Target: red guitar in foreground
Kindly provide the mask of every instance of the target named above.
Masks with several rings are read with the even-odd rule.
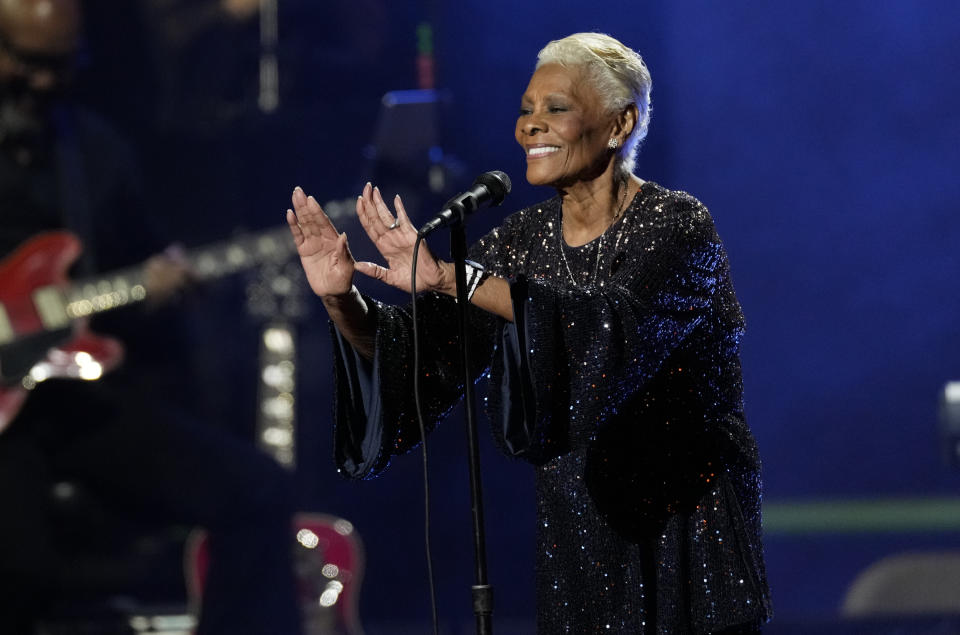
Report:
[[[294,322],[306,312],[301,296],[306,285],[299,261],[291,260],[284,263],[272,262],[259,269],[257,279],[247,288],[248,312],[264,322],[260,335],[256,422],[256,438],[258,447],[286,468],[295,470],[296,456],[297,333]],[[363,630],[358,611],[359,595],[365,564],[363,544],[350,521],[326,514],[302,512],[294,515],[289,536],[295,579],[304,635],[362,635]],[[198,615],[210,558],[207,534],[202,530],[194,530],[189,536],[185,551],[186,584],[192,615]]]
[[[31,390],[40,382],[54,377],[95,380],[119,365],[123,358],[123,346],[116,340],[96,335],[87,328],[87,317],[140,302],[150,298],[151,290],[146,284],[143,265],[71,283],[66,274],[82,251],[80,240],[69,232],[42,233],[28,241],[0,263],[0,433],[12,422]],[[222,277],[260,264],[286,261],[295,249],[288,230],[284,227],[263,233],[247,235],[188,252],[187,257],[194,278],[201,281]]]
[[[364,565],[363,544],[349,521],[329,515],[316,513],[299,513],[294,517],[290,535],[297,595],[304,635],[362,635],[363,631],[358,614],[358,596]],[[210,562],[210,556],[207,532],[195,529],[189,536],[184,550],[186,586],[192,616],[198,616]]]

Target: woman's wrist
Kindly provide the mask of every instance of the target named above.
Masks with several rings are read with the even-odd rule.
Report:
[[[322,300],[328,315],[335,325],[340,333],[361,356],[371,361],[374,357],[376,333],[376,321],[375,314],[355,286],[351,286],[351,290],[344,294],[334,294],[322,296]]]
[[[441,270],[440,283],[437,289],[441,293],[455,297],[457,292],[456,287],[456,276],[454,262],[438,261],[438,266]]]
[[[350,289],[346,292],[342,294],[328,294],[320,297],[323,303],[328,309],[334,308],[337,309],[342,309],[347,306],[353,305],[354,306],[361,305],[365,308],[365,301],[355,285],[351,285]]]
[[[440,277],[441,281],[436,290],[442,293],[455,297],[457,296],[456,277],[455,264],[441,261],[437,263],[442,272]],[[465,279],[467,300],[469,301],[484,277],[484,268],[478,263],[468,260],[465,264]]]

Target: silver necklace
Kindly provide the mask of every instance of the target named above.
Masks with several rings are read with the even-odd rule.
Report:
[[[629,183],[625,181],[616,212],[610,224],[600,237],[598,244],[596,261],[591,284],[591,286],[596,284],[603,246],[607,232],[617,221],[624,212],[624,205],[629,187]],[[562,205],[561,203],[559,230],[559,247],[563,262],[573,285],[578,288],[581,288],[573,274],[565,254],[565,247],[563,235],[563,220]],[[614,247],[614,252],[618,248],[623,228],[622,224],[618,231]]]

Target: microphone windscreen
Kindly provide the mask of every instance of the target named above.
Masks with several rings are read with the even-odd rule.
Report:
[[[495,170],[481,174],[474,183],[483,185],[487,188],[491,195],[491,205],[496,206],[502,203],[506,195],[511,191],[512,185],[509,176],[505,173],[499,170]]]

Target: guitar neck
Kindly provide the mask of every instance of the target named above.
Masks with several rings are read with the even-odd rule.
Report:
[[[65,288],[53,285],[37,288],[33,293],[33,303],[45,329],[54,330],[64,328],[72,321],[145,301],[150,297],[152,291],[147,282],[145,265],[138,265],[103,275],[80,280]],[[199,281],[211,280],[233,274],[269,261],[284,261],[295,249],[287,228],[284,227],[264,233],[244,235],[190,251],[186,255],[193,278]]]

